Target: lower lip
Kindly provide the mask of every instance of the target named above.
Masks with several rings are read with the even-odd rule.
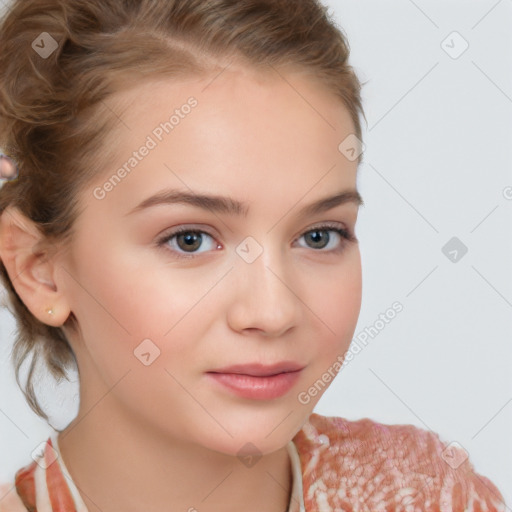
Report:
[[[250,399],[259,400],[267,400],[277,398],[283,396],[293,387],[299,378],[302,370],[292,372],[288,372],[266,377],[260,377],[238,374],[208,372],[207,375],[239,396]]]

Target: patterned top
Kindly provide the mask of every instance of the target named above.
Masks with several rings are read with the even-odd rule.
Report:
[[[491,481],[475,472],[466,452],[458,443],[444,444],[435,433],[410,425],[385,425],[366,418],[354,422],[338,417],[327,417],[313,413],[287,447],[292,466],[293,481],[289,512],[504,512],[506,508],[502,495]],[[17,471],[14,484],[0,486],[0,512],[88,512],[59,452],[56,432],[45,442],[44,453],[37,455],[32,463]]]

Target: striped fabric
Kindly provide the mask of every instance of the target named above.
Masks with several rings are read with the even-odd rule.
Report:
[[[42,454],[38,455],[32,463],[17,472],[15,478],[16,489],[26,509],[30,511],[45,512],[88,512],[60,454],[57,437],[59,432],[54,432],[47,440]]]
[[[292,465],[293,477],[292,495],[288,512],[504,512],[506,508],[502,495],[491,481],[475,472],[464,449],[457,444],[444,445],[437,434],[409,425],[384,425],[366,418],[356,421],[349,421],[342,418],[321,416],[313,413],[287,447]],[[43,452],[33,462],[16,472],[15,485],[0,486],[0,512],[88,512],[59,452],[57,436],[55,432],[47,441]]]

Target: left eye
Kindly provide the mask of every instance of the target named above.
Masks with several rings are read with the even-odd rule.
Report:
[[[335,241],[337,237],[342,239],[342,242],[349,239],[349,235],[346,230],[338,228],[333,228],[329,229],[325,228],[315,228],[312,230],[310,230],[305,233],[300,238],[304,237],[307,241],[309,239],[313,244],[312,248],[321,249],[325,249],[329,244],[331,242]],[[336,250],[336,242],[332,248],[332,243],[330,249],[332,250]],[[333,238],[329,233],[334,233],[338,236]]]
[[[194,258],[202,244],[204,235],[212,241],[210,249],[206,248],[207,251],[220,246],[214,242],[213,236],[204,231],[188,228],[180,228],[166,235],[157,242],[158,247],[169,246],[175,257],[180,258]],[[336,253],[342,251],[347,243],[353,241],[358,241],[349,231],[336,225],[328,225],[313,228],[305,232],[299,239],[303,238],[311,244],[310,248],[317,249],[325,249],[331,244],[330,250],[323,250],[320,252]],[[334,238],[328,233],[335,233]],[[340,240],[336,244],[336,239]],[[179,253],[180,250],[185,253]]]

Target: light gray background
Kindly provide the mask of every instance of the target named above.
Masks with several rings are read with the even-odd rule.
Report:
[[[512,201],[512,123],[512,0],[438,0],[324,0],[349,39],[352,50],[351,61],[361,79],[368,126],[364,134],[366,149],[358,184],[366,205],[361,210],[356,232],[360,242],[363,264],[363,305],[354,338],[374,327],[366,345],[342,371],[320,401],[314,412],[353,419],[366,417],[385,423],[406,423],[437,432],[445,443],[456,441],[468,451],[477,472],[490,478],[504,495],[509,511],[512,506],[512,372]],[[42,440],[47,438],[51,429],[31,412],[16,386],[8,358],[12,343],[13,319],[5,310],[0,315],[0,482],[10,478]],[[76,384],[39,393],[53,413],[52,422],[61,429],[76,415]],[[469,249],[457,262],[450,261],[441,249],[455,236]],[[404,310],[383,328],[378,319],[397,300]],[[462,43],[452,32],[457,31],[470,47],[455,60],[445,51],[458,52]]]

